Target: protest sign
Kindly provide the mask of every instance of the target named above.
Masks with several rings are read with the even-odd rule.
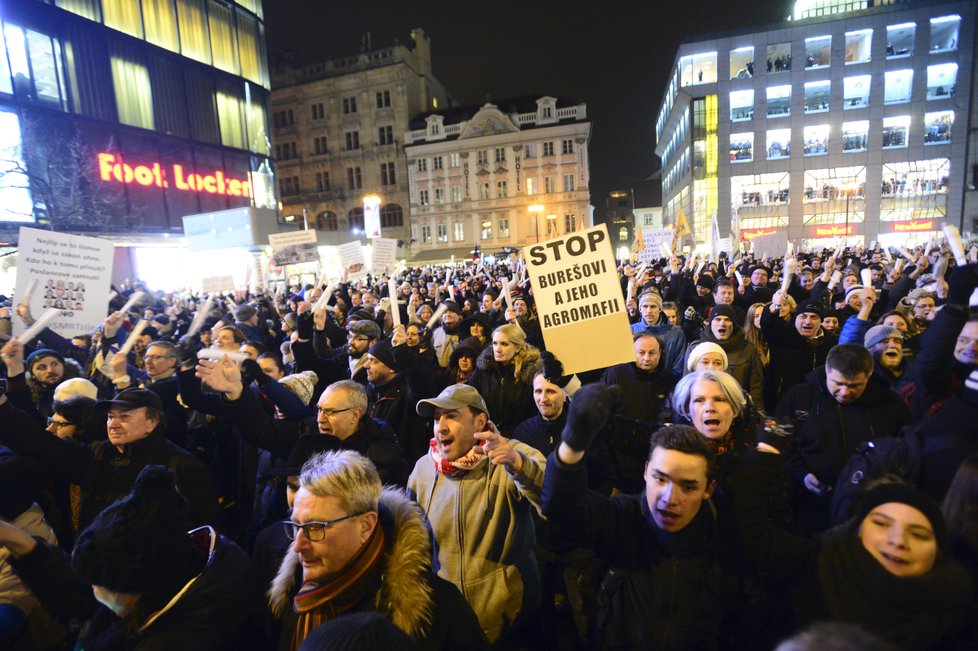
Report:
[[[57,309],[61,313],[49,323],[49,328],[67,338],[89,332],[104,320],[108,307],[114,251],[111,241],[99,238],[86,237],[30,228],[22,227],[19,234],[17,279],[14,297],[17,304],[26,297],[28,287],[34,280],[28,303],[32,316],[37,317],[49,309]],[[14,336],[24,333],[25,325],[18,319],[14,319]]]
[[[751,239],[751,244],[754,250],[755,258],[759,259],[764,257],[777,258],[782,256],[786,250],[787,242],[787,228],[773,233],[760,235],[756,236]]]
[[[357,281],[364,278],[368,272],[362,247],[359,239],[337,246],[337,252],[343,272],[347,274],[347,280],[352,281]]]
[[[525,247],[523,251],[546,346],[563,363],[565,373],[570,374],[634,360],[632,339],[607,227],[603,224],[580,232]]]
[[[651,230],[643,232],[644,244],[644,248],[637,256],[637,261],[641,263],[651,264],[657,259],[662,258],[663,244],[671,251],[674,237],[674,231],[670,228],[665,229]]]
[[[383,274],[387,268],[393,274],[396,262],[397,240],[389,238],[381,238],[379,237],[372,240],[372,260],[371,267],[374,274]]]
[[[319,256],[317,241],[317,232],[313,230],[303,230],[287,233],[269,234],[269,241],[272,251],[272,258],[277,265],[282,266],[307,262],[319,262]]]
[[[234,284],[233,277],[229,275],[222,276],[210,277],[201,279],[202,287],[202,291],[205,293],[219,293],[228,290],[234,290]]]

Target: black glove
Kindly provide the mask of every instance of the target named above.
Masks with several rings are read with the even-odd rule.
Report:
[[[241,363],[242,374],[246,376],[242,380],[243,387],[249,384],[248,378],[256,382],[260,387],[268,385],[272,380],[261,368],[259,364],[255,360],[247,359]]]
[[[186,335],[180,338],[176,347],[178,354],[180,366],[188,366],[197,363],[197,352],[203,347],[199,337],[196,333],[192,335]]]
[[[604,428],[610,416],[612,407],[616,400],[618,393],[617,387],[608,387],[599,383],[592,383],[584,386],[575,393],[571,402],[566,425],[562,433],[562,440],[576,451],[583,452],[589,447],[600,430]]]
[[[780,454],[786,454],[790,449],[794,434],[792,425],[781,423],[761,411],[758,411],[757,442],[769,445],[777,450]]]
[[[952,271],[947,280],[948,284],[948,303],[967,306],[969,303],[971,295],[978,284],[978,263],[972,263],[962,266],[955,267]]]
[[[310,341],[313,337],[313,316],[312,311],[307,311],[297,315],[297,323],[296,330],[298,334],[298,339],[305,341]]]

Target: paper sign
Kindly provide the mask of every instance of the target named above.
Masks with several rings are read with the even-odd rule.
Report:
[[[303,230],[287,233],[269,234],[269,243],[272,249],[272,258],[277,265],[282,266],[307,262],[318,262],[319,258],[317,243],[317,232],[313,230]]]
[[[367,274],[367,267],[361,244],[359,240],[355,240],[338,246],[337,251],[343,271],[348,274],[348,280],[355,282],[364,278]]]
[[[201,279],[202,287],[202,291],[205,293],[218,293],[227,290],[234,290],[233,276],[227,275],[223,276],[210,277]]]
[[[114,250],[111,240],[73,235],[44,230],[22,227],[19,234],[17,279],[14,297],[24,297],[32,281],[37,281],[29,301],[30,312],[35,318],[50,309],[57,309],[61,313],[47,325],[63,337],[90,332],[105,319],[108,307]],[[19,336],[26,328],[19,318],[13,318],[14,335]]]
[[[570,374],[609,366],[634,360],[634,351],[628,319],[616,269],[616,265],[606,225],[601,225],[566,236],[527,246],[523,250],[546,346],[563,364],[565,373]]]
[[[374,274],[377,275],[384,273],[386,269],[393,270],[396,264],[397,240],[390,238],[384,238],[378,237],[372,240],[372,269]]]
[[[755,258],[762,258],[764,257],[777,258],[782,256],[787,247],[787,228],[770,234],[759,235],[752,238],[751,243],[755,254]]]
[[[644,248],[636,257],[636,261],[650,264],[655,260],[663,256],[665,250],[670,253],[667,257],[671,257],[674,234],[673,229],[661,229],[653,230],[643,231]]]

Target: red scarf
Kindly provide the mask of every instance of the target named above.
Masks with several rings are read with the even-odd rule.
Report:
[[[311,631],[326,622],[354,608],[375,591],[382,569],[381,561],[385,538],[383,529],[378,522],[368,540],[346,566],[324,583],[308,582],[304,583],[294,598],[294,609],[297,614],[296,627],[292,638],[291,649],[295,651]]]
[[[478,444],[474,446],[463,456],[453,462],[442,457],[438,450],[437,443],[437,439],[433,438],[430,441],[430,455],[434,464],[436,471],[442,474],[449,476],[462,475],[476,468],[488,459],[483,451],[481,445]]]

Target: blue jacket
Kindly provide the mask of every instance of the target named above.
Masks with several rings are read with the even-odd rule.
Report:
[[[665,360],[666,368],[669,368],[676,379],[682,378],[683,372],[683,361],[686,348],[686,338],[681,328],[668,324],[664,315],[660,315],[660,321],[657,325],[647,326],[643,319],[631,326],[632,335],[635,335],[646,331],[658,336],[663,340],[666,350]]]

